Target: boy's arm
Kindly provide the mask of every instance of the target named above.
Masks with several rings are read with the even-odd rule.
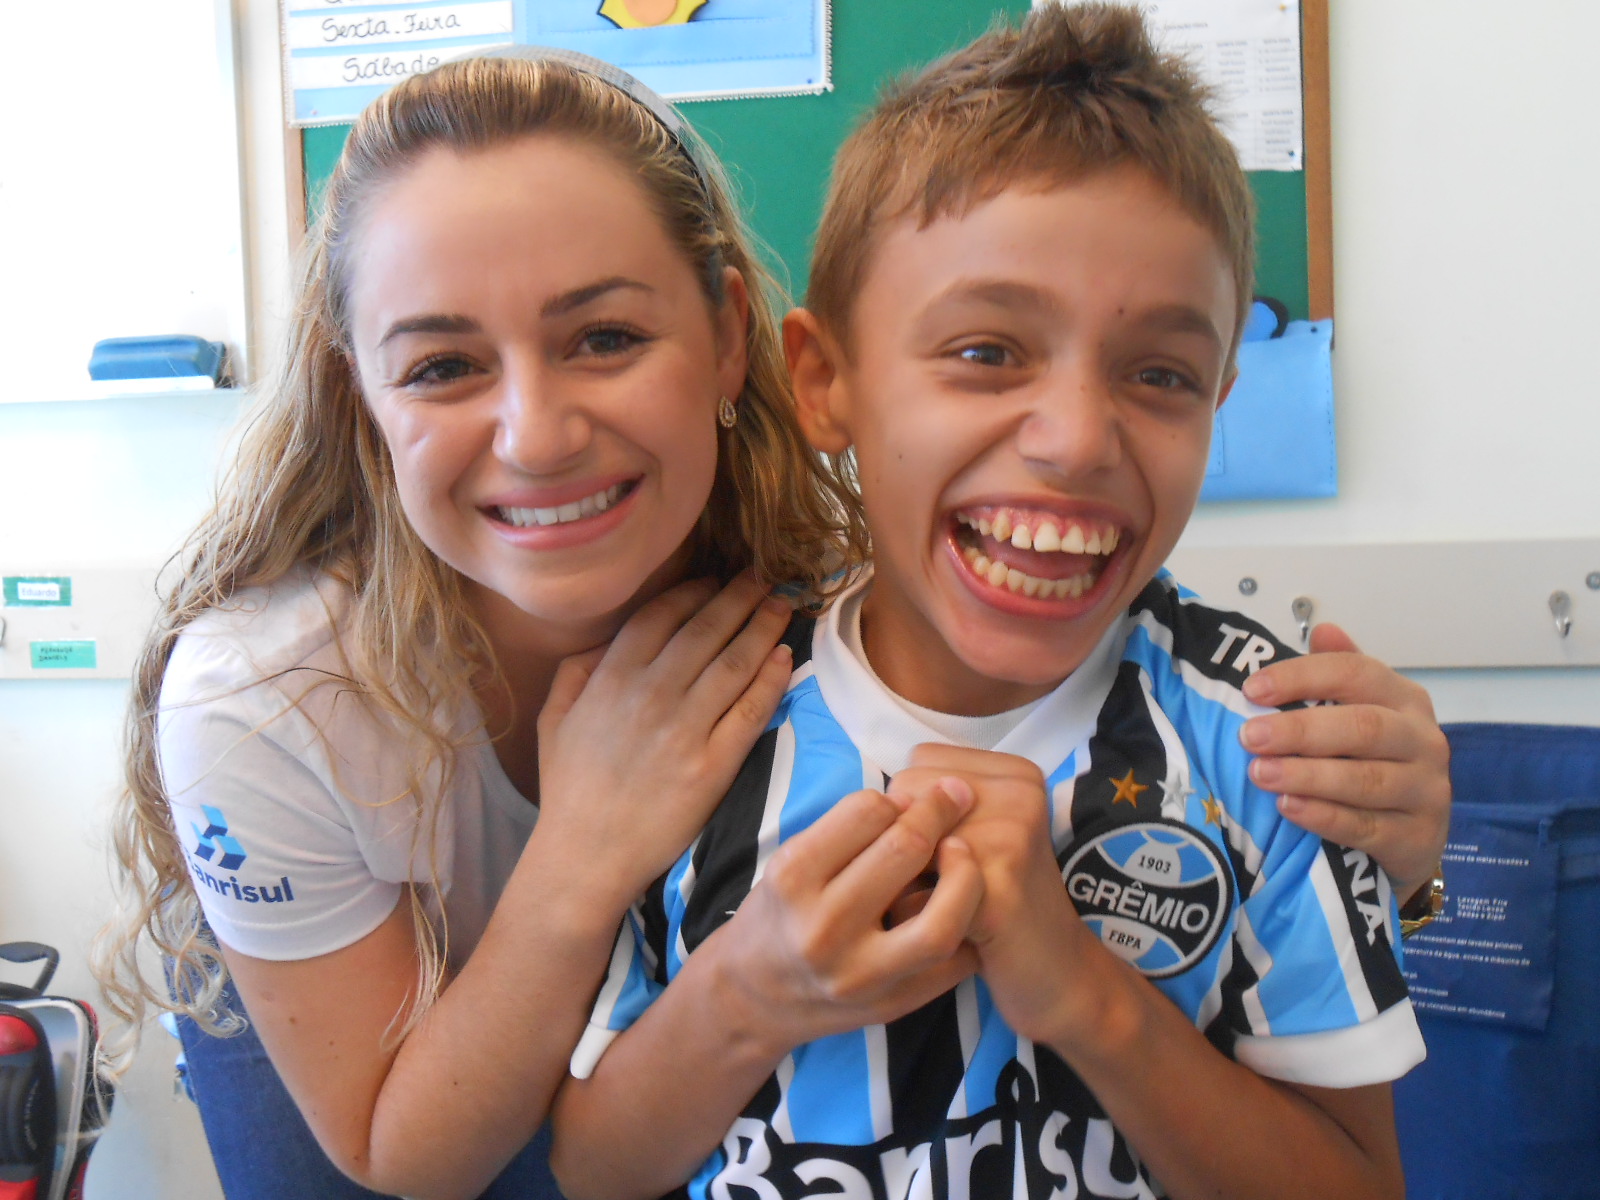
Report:
[[[977,957],[964,941],[982,892],[977,868],[964,844],[944,837],[967,813],[965,804],[933,786],[908,805],[874,792],[855,793],[777,850],[761,879],[734,916],[694,951],[662,995],[610,1045],[589,1078],[566,1080],[554,1104],[552,1165],[564,1192],[575,1200],[657,1196],[686,1181],[717,1148],[744,1107],[793,1048],[825,1036],[891,1020],[932,1000],[974,972]],[[919,915],[885,930],[883,915],[903,891],[935,862],[940,880]]]
[[[957,833],[972,849],[984,877],[984,898],[972,931],[984,978],[1009,1025],[1024,1037],[1050,1047],[1076,1072],[1173,1200],[1206,1197],[1302,1197],[1399,1198],[1403,1188],[1387,1085],[1334,1089],[1286,1085],[1263,1077],[1220,1053],[1177,1007],[1136,971],[1107,951],[1071,906],[1051,842],[1042,778],[1026,760],[957,748],[925,746],[913,753],[914,767],[895,776],[894,786],[910,798],[942,778],[944,790],[960,790],[949,775],[967,781],[975,791],[975,809]]]
[[[1076,967],[1082,977],[1075,997],[1061,1004],[1038,1040],[1050,1045],[1082,1079],[1173,1200],[1226,1195],[1231,1199],[1341,1197],[1350,1200],[1399,1200],[1405,1193],[1388,1084],[1339,1089],[1288,1084],[1263,1077],[1220,1053],[1185,1016],[1138,973],[1105,950],[1080,922],[1075,922],[1087,941]]]
[[[1248,699],[1274,707],[1298,701],[1335,701],[1336,705],[1300,709],[1256,717],[1243,726],[1241,743],[1256,756],[1250,778],[1263,789],[1280,795],[1279,811],[1290,820],[1323,838],[1370,853],[1390,876],[1402,901],[1430,883],[1442,856],[1450,815],[1449,747],[1425,689],[1360,651],[1339,627],[1324,623],[1312,631],[1310,654],[1274,663],[1253,674],[1242,686]]]

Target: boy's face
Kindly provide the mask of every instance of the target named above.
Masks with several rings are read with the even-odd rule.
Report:
[[[909,219],[882,231],[854,306],[848,356],[804,314],[791,315],[788,343],[805,421],[816,446],[835,451],[853,444],[874,548],[877,576],[863,611],[865,645],[874,669],[898,694],[939,711],[976,714],[1002,711],[1043,695],[1076,669],[1172,550],[1194,506],[1206,467],[1213,415],[1231,380],[1223,377],[1237,313],[1231,270],[1214,237],[1137,169],[1119,169],[1046,190],[1009,189],[959,218],[943,218],[921,230]]]

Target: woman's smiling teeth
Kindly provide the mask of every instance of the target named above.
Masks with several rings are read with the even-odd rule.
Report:
[[[1114,525],[1003,509],[956,514],[958,546],[970,570],[993,587],[1040,600],[1079,598],[1091,589],[1121,540],[1121,531]],[[1080,565],[1076,573],[1063,577],[1021,569],[1027,565],[1046,572],[1053,564],[1048,560],[1031,556],[1052,554],[1083,556],[1098,560]]]
[[[523,508],[496,506],[494,512],[501,521],[517,527],[548,526],[563,524],[598,515],[608,510],[631,490],[631,483],[619,483],[575,501],[558,506]]]

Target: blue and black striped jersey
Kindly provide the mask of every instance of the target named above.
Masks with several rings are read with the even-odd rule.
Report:
[[[1249,672],[1290,652],[1250,620],[1204,606],[1163,574],[1148,586],[1076,673],[1035,707],[994,749],[1030,758],[1045,774],[1063,883],[1082,918],[1111,950],[1138,968],[1223,1051],[1267,1077],[1338,1088],[1394,1079],[1421,1060],[1422,1044],[1393,950],[1396,924],[1388,880],[1366,855],[1324,842],[1281,818],[1273,797],[1250,783],[1238,726],[1260,711],[1239,690]],[[1093,1096],[1058,1056],[1007,1029],[979,978],[900,1020],[803,1045],[786,1058],[686,1189],[689,1196],[775,1200],[825,1193],[893,1200],[911,1196],[1128,1197],[1160,1194]],[[792,628],[796,665],[786,697],[726,798],[689,851],[629,915],[573,1070],[585,1075],[611,1038],[637,1018],[699,944],[735,912],[779,846],[855,789],[884,786],[917,743],[946,741],[886,693],[841,638],[837,605],[818,622]]]

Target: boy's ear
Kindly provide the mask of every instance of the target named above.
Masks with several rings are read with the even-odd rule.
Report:
[[[840,454],[849,448],[853,440],[848,430],[842,355],[837,343],[809,310],[795,308],[784,317],[783,328],[785,353],[802,428],[814,449],[831,454]]]
[[[1230,369],[1219,391],[1216,407],[1218,411],[1228,398],[1238,377],[1238,369],[1236,363]]]

